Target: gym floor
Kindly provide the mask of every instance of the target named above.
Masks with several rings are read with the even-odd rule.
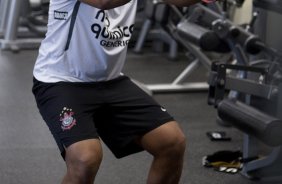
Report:
[[[60,182],[66,168],[55,143],[47,127],[39,114],[31,91],[32,83],[32,69],[38,52],[34,50],[28,50],[17,53],[13,53],[9,51],[0,51],[0,167],[0,184],[56,184]],[[188,141],[184,169],[180,184],[244,184],[263,183],[251,181],[239,174],[231,174],[221,173],[202,166],[202,157],[213,153],[220,150],[241,150],[242,146],[242,133],[235,129],[221,127],[215,122],[216,112],[214,108],[207,105],[207,92],[187,92],[185,93],[157,94],[153,97],[158,101],[172,114],[181,125],[187,137]],[[165,54],[158,54],[151,51],[147,51],[140,55],[134,54],[130,49],[129,52],[127,62],[124,69],[124,73],[141,82],[148,84],[166,82],[171,82],[189,62],[183,57],[176,61],[172,61],[168,60]],[[106,146],[104,146],[104,159],[96,179],[96,184],[145,184],[147,172],[152,158],[147,152],[143,152],[121,159],[115,159]],[[206,131],[219,131],[217,130],[225,131],[233,140],[229,142],[211,142],[206,135]],[[200,68],[188,79],[192,81],[200,80],[205,81],[208,73],[204,68]]]

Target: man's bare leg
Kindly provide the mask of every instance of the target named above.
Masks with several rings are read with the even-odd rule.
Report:
[[[89,139],[87,140],[81,141],[73,144],[69,146],[66,150],[66,159],[65,157],[67,168],[67,172],[62,182],[62,184],[93,184],[96,175],[103,157],[101,144],[100,143],[99,139]]]
[[[183,165],[183,161],[186,144],[185,137],[178,124],[174,121],[165,124],[146,134],[141,138],[140,143],[143,147],[146,150],[154,156],[154,159],[151,166],[148,177],[147,184],[175,184],[179,183],[182,171]]]

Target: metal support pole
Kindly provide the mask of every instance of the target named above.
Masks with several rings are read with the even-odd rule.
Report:
[[[20,9],[22,0],[10,0],[11,4],[10,5],[10,10],[8,15],[9,19],[8,20],[6,29],[5,33],[4,38],[6,41],[12,41],[16,39],[17,37],[19,17],[20,17]]]
[[[8,9],[10,1],[8,0],[1,0],[0,3],[0,37],[1,37],[5,34],[5,30],[8,17]]]

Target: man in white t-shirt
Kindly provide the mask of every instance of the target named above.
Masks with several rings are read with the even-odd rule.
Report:
[[[126,77],[121,72],[126,56],[127,46],[133,30],[137,4],[137,0],[50,0],[48,30],[45,38],[42,42],[34,69],[34,83],[33,90],[40,113],[47,124],[56,141],[67,166],[67,172],[62,182],[64,184],[88,184],[93,183],[102,159],[102,150],[100,139],[105,143],[117,158],[145,150],[153,155],[154,159],[149,173],[147,184],[178,184],[181,174],[186,143],[184,135],[177,123],[169,114],[165,108],[161,106]],[[200,0],[164,0],[163,3],[170,3],[180,6],[187,6]]]

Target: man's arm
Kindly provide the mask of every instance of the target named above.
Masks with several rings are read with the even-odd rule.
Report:
[[[101,9],[111,9],[116,7],[121,6],[127,3],[132,0],[79,0],[82,2],[94,7]]]
[[[91,6],[101,9],[111,9],[116,7],[121,6],[127,3],[132,0],[79,0],[82,2],[90,5]],[[215,1],[216,0],[158,0],[165,3],[166,3],[182,7],[185,6],[189,6],[196,3],[203,1],[203,2],[207,2],[207,3]]]

